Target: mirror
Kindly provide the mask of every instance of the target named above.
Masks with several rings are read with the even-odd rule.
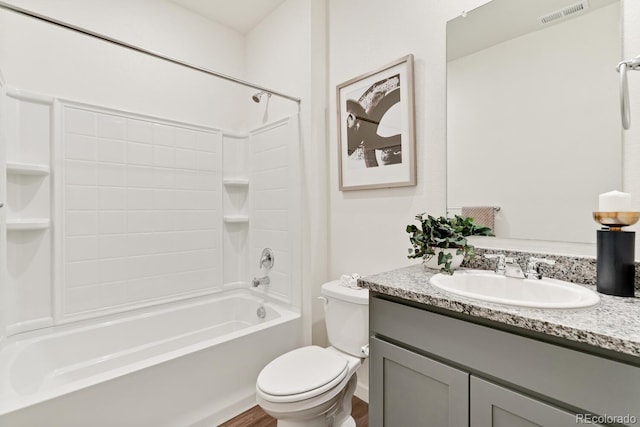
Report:
[[[447,210],[449,215],[460,214],[462,208],[496,206],[494,232],[499,238],[594,243],[598,226],[592,218],[592,212],[597,210],[599,194],[616,189],[622,191],[622,147],[618,92],[618,74],[615,69],[621,57],[620,2],[616,0],[494,0],[447,23]]]

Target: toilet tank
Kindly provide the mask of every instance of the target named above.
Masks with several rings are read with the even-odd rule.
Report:
[[[368,316],[369,312],[369,290],[361,288],[355,289],[342,285],[340,281],[333,281],[323,284],[321,293],[325,299],[324,308],[326,328],[330,345],[339,350],[357,357],[365,357],[360,348],[368,344],[369,334]]]

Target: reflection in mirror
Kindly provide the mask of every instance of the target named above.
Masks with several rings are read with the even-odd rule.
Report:
[[[570,0],[495,0],[449,22],[447,28],[447,200],[449,215],[460,214],[462,208],[486,206],[500,207],[495,216],[495,235],[502,238],[591,243],[595,241],[597,225],[592,218],[592,211],[597,210],[598,194],[622,187],[622,151],[616,66],[621,56],[619,0],[593,0],[578,2]]]

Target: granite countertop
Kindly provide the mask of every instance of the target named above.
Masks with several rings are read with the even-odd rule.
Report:
[[[436,307],[508,325],[606,349],[640,358],[640,298],[625,298],[599,294],[601,300],[599,304],[593,307],[577,309],[536,309],[491,303],[459,296],[439,289],[431,285],[429,280],[437,271],[425,269],[421,264],[407,267],[365,277],[359,280],[359,285],[374,292]],[[595,285],[581,285],[594,291]]]

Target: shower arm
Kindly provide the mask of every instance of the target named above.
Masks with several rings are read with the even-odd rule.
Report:
[[[620,62],[615,69],[620,73],[620,103],[622,124],[624,129],[626,130],[630,128],[630,115],[629,96],[627,76],[627,70],[640,70],[640,55],[630,60]]]

